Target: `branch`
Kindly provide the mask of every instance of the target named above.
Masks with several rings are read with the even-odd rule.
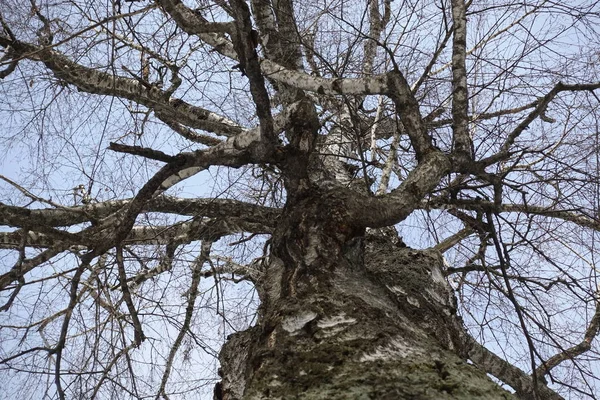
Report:
[[[0,35],[0,44],[4,47],[11,46],[19,57],[42,62],[49,68],[58,79],[75,86],[80,90],[88,93],[114,96],[134,101],[153,110],[158,117],[177,121],[190,127],[228,136],[243,132],[242,128],[233,121],[200,107],[194,106],[180,99],[170,98],[170,92],[159,89],[155,84],[147,87],[136,79],[123,77],[102,72],[76,63],[57,51],[48,48],[10,39]]]
[[[158,266],[151,269],[144,269],[128,279],[127,285],[132,288],[140,286],[144,282],[157,276],[166,271],[171,271],[173,261],[177,247],[182,243],[172,242],[166,245],[165,252],[164,256],[160,256],[160,261]],[[118,287],[116,286],[111,289],[115,289]]]
[[[217,266],[214,266],[203,274],[206,277],[217,275],[226,275],[224,274],[236,275],[255,283],[259,281],[263,275],[263,271],[260,267],[260,261],[264,260],[261,258],[255,260],[249,265],[242,265],[233,261],[228,257],[224,257],[216,256],[216,261],[224,263]]]
[[[431,58],[428,64],[423,71],[416,83],[412,85],[411,90],[416,94],[426,79],[430,77],[431,71],[434,66],[437,62],[440,56],[446,47],[447,43],[452,35],[452,29],[447,29],[444,37]]]
[[[16,68],[19,60],[14,58],[14,50],[10,47],[6,47],[4,53],[5,53],[0,59],[0,66],[7,65],[3,70],[0,70],[0,80],[5,78],[13,72]]]
[[[188,291],[188,300],[186,308],[184,321],[172,347],[170,350],[164,372],[157,395],[157,400],[161,394],[165,399],[166,397],[165,389],[171,372],[173,362],[180,346],[185,336],[189,332],[191,320],[195,309],[196,300],[198,293],[198,289],[201,277],[201,273],[202,265],[209,259],[212,242],[203,242],[201,246],[201,253],[193,263],[192,272],[192,277],[189,290]]]
[[[116,246],[116,261],[118,268],[118,273],[120,286],[123,298],[131,317],[134,329],[134,342],[136,347],[139,347],[146,337],[143,331],[141,323],[130,293],[123,259],[123,249],[121,245]]]
[[[433,249],[441,253],[443,253],[447,251],[453,247],[461,241],[471,235],[475,232],[471,227],[467,226],[458,232],[445,239],[433,247]]]
[[[113,151],[118,152],[136,155],[151,159],[168,163],[173,161],[174,157],[166,154],[160,151],[145,147],[137,146],[133,146],[111,142],[110,143],[108,148]]]
[[[396,107],[396,111],[400,116],[402,121],[416,154],[417,161],[421,161],[427,154],[436,150],[432,143],[432,139],[428,134],[420,112],[420,106],[406,80],[402,74],[396,70],[387,74],[388,79],[387,82],[388,90],[386,94],[392,99]]]
[[[373,72],[373,66],[376,54],[377,45],[380,39],[381,34],[389,21],[391,14],[391,5],[390,7],[391,0],[384,0],[384,15],[382,16],[379,9],[379,1],[371,1],[369,5],[369,35],[364,44],[364,52],[362,73],[365,75],[371,75]]]
[[[529,128],[530,124],[539,117],[543,117],[548,106],[559,93],[566,91],[593,91],[600,88],[600,82],[587,84],[565,84],[559,81],[548,93],[537,101],[536,106],[529,114],[508,136],[498,153],[484,159],[480,162],[485,166],[488,166],[505,159],[510,155],[510,149],[516,140],[525,130]]]
[[[32,270],[36,267],[46,262],[58,254],[66,250],[70,246],[63,243],[56,243],[53,247],[49,248],[33,258],[24,260],[19,264],[17,268],[13,268],[8,272],[0,275],[0,291],[5,289],[13,282],[22,279],[24,275]]]
[[[230,199],[194,199],[180,198],[162,195],[153,198],[143,207],[142,212],[156,212],[190,216],[217,218],[233,217],[242,218],[251,223],[262,223],[265,227],[273,228],[280,214],[281,210],[277,208],[267,207]],[[89,204],[80,206],[55,208],[37,209],[32,210],[20,207],[7,205],[0,203],[0,225],[19,227],[31,225],[31,221],[36,221],[35,227],[28,227],[33,230],[41,225],[50,227],[55,226],[68,226],[88,222],[92,219],[101,220],[128,206],[132,199],[123,199]],[[13,232],[2,232],[6,234],[3,238],[9,238],[17,234]],[[14,243],[9,240],[0,240],[0,244]],[[31,244],[40,238],[32,237],[31,236]],[[30,236],[34,234],[30,232]]]
[[[59,338],[56,345],[49,354],[56,354],[55,367],[55,380],[54,380],[59,397],[61,400],[65,400],[65,393],[62,386],[61,369],[63,350],[65,346],[71,318],[74,310],[78,302],[78,293],[77,293],[80,281],[84,271],[88,268],[90,262],[96,254],[93,251],[86,256],[85,255],[72,278],[71,277],[69,292],[69,302],[64,315],[63,321],[61,326]]]
[[[272,233],[272,228],[267,227],[261,223],[254,223],[248,222],[241,218],[230,217],[221,219],[208,219],[196,218],[190,222],[178,223],[171,226],[137,226],[132,228],[128,236],[123,240],[128,244],[135,244],[139,245],[148,244],[152,244],[157,245],[175,243],[187,243],[198,240],[216,240],[221,237],[237,233],[248,232],[260,234],[268,234]]]
[[[158,0],[163,8],[173,19],[181,29],[190,35],[198,36],[203,41],[209,45],[220,54],[233,60],[238,60],[237,56],[232,43],[224,34],[226,32],[232,33],[234,29],[232,22],[222,23],[210,23],[199,13],[186,7],[180,0]]]
[[[268,59],[262,59],[260,63],[263,73],[269,78],[284,83],[288,84],[298,89],[314,92],[320,94],[341,95],[339,94],[352,95],[386,94],[388,90],[388,79],[386,74],[377,75],[361,78],[324,78],[311,75],[302,71],[288,69]]]
[[[434,198],[429,201],[422,204],[422,209],[439,209],[458,208],[466,210],[479,211],[490,211],[494,213],[515,212],[538,215],[548,217],[555,218],[574,223],[579,226],[600,231],[600,220],[581,214],[572,211],[560,210],[548,207],[519,204],[497,204],[491,201],[475,200],[453,200],[451,201],[440,198]]]
[[[446,277],[447,276],[458,273],[463,274],[470,272],[484,272],[488,273],[488,272],[501,277],[502,275],[501,273],[497,273],[496,270],[501,269],[500,265],[481,265],[470,263],[462,267],[448,267],[445,272]],[[517,276],[509,275],[510,279],[517,278],[521,278]]]
[[[145,226],[133,226],[124,240],[127,244],[146,245],[162,245],[174,242],[187,243],[197,240],[212,238],[216,236],[220,237],[236,233],[247,232],[258,234],[270,234],[274,229],[275,221],[250,221],[244,217],[240,218],[231,216],[212,219],[203,219],[199,217],[190,222],[178,223],[171,225]],[[18,249],[23,241],[26,247],[49,248],[61,243],[51,236],[26,230],[18,230],[11,232],[0,232],[0,248],[11,249]],[[65,244],[70,249],[79,248],[84,249],[88,248],[93,244],[83,230],[83,234],[74,236],[74,239]],[[24,265],[29,265],[26,260]]]
[[[233,24],[230,22],[208,22],[198,11],[190,9],[179,0],[157,0],[157,2],[163,9],[167,13],[174,19],[179,27],[187,33],[190,34],[223,33],[231,34],[233,30]]]
[[[537,106],[540,101],[537,100],[524,105],[508,109],[503,109],[496,111],[491,112],[472,115],[469,118],[469,122],[471,123],[479,121],[493,119],[502,116],[516,114]],[[451,117],[450,119],[442,119],[428,123],[428,127],[435,128],[445,126],[450,124],[454,121]]]
[[[554,356],[550,357],[547,361],[543,362],[541,366],[536,369],[536,375],[541,377],[549,373],[550,371],[561,363],[567,360],[571,360],[580,355],[590,350],[592,342],[598,334],[600,330],[600,303],[597,299],[595,312],[585,333],[583,339],[580,343],[562,351]]]
[[[4,305],[0,307],[0,311],[7,311],[11,306],[20,291],[25,283],[24,275],[21,272],[21,268],[22,264],[26,257],[25,252],[25,241],[21,240],[18,250],[19,254],[16,262],[12,269],[13,270],[20,275],[18,279],[18,283],[9,298]]]
[[[467,342],[467,348],[468,356],[474,364],[493,376],[512,387],[520,398],[525,399],[533,399],[534,386],[532,378],[523,371],[517,367],[499,357],[479,343],[469,335],[465,334]],[[544,400],[565,400],[561,396],[546,386],[543,382],[538,381],[538,387],[539,393]]]
[[[531,396],[534,400],[538,399],[540,392],[540,386],[539,377],[535,375],[536,367],[535,357],[537,354],[533,341],[526,323],[522,307],[519,303],[514,293],[508,273],[508,268],[512,268],[510,261],[508,250],[497,233],[491,212],[487,211],[486,214],[487,223],[494,245],[502,273],[503,280],[506,287],[506,295],[512,304],[518,319],[527,343],[530,357],[531,369],[533,374],[532,378],[533,392]]]
[[[423,198],[437,186],[442,178],[449,173],[451,165],[447,156],[438,151],[433,151],[423,157],[421,161],[409,174],[399,187],[388,194],[378,197],[358,197],[354,191],[348,200],[348,209],[355,222],[361,226],[377,228],[395,224],[407,218],[420,204]]]
[[[390,145],[390,150],[384,165],[382,169],[380,183],[375,193],[377,195],[382,195],[387,192],[391,175],[394,168],[397,164],[397,152],[400,140],[400,130],[396,130],[393,135],[393,139]],[[372,139],[372,143],[371,150],[373,157],[375,157],[375,135],[376,125],[374,125],[373,130],[371,135]]]
[[[256,114],[260,122],[260,132],[261,140],[265,146],[273,146],[277,144],[278,140],[274,131],[273,120],[270,101],[261,69],[257,52],[257,44],[253,38],[254,32],[250,16],[250,9],[244,0],[231,0],[230,4],[235,16],[235,32],[231,32],[233,39],[234,48],[238,56],[241,73],[248,76],[250,87],[250,91],[256,107]]]
[[[199,143],[208,146],[212,146],[220,144],[222,140],[206,135],[197,133],[191,129],[177,122],[169,120],[167,117],[162,119],[170,128],[181,136],[193,142]]]
[[[473,160],[473,144],[468,129],[468,98],[467,83],[466,60],[466,7],[465,0],[452,0],[453,32],[452,63],[452,104],[454,156],[460,164],[465,164]]]
[[[282,59],[281,37],[278,33],[278,29],[271,3],[263,0],[251,0],[253,15],[255,21],[260,32],[261,40],[260,40],[266,58],[278,61]]]

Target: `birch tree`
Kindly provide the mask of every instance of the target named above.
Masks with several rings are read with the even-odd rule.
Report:
[[[416,0],[248,0],[63,0],[3,0],[0,6],[1,141],[6,154],[0,178],[0,301],[0,374],[4,394],[16,398],[165,399],[188,398],[243,399],[530,399],[595,398],[600,392],[597,336],[600,325],[597,270],[600,190],[599,135],[599,7],[596,2]]]

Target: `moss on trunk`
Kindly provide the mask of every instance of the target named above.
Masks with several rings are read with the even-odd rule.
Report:
[[[496,399],[512,398],[510,394],[491,381],[484,372],[467,363],[465,359],[462,321],[456,314],[455,298],[442,273],[442,257],[434,252],[420,251],[398,246],[397,242],[381,235],[365,235],[361,230],[343,225],[343,210],[325,214],[322,209],[335,208],[335,198],[331,204],[322,204],[328,197],[305,198],[283,223],[273,240],[274,245],[263,280],[257,283],[262,302],[257,327],[232,336],[221,352],[223,381],[217,395],[226,400],[251,399]]]

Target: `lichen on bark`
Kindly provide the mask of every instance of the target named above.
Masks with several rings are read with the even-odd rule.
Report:
[[[221,352],[223,380],[220,390],[223,399],[410,399],[507,399],[513,396],[489,379],[484,372],[467,363],[462,346],[463,324],[457,315],[453,295],[441,272],[442,260],[440,254],[397,246],[394,241],[379,235],[327,236],[327,221],[317,222],[304,214],[303,224],[297,225],[293,243],[279,242],[280,249],[274,249],[274,254],[293,251],[285,260],[273,255],[262,284],[272,289],[260,291],[271,298],[264,298],[257,325],[244,333],[236,334]],[[304,265],[288,265],[285,261],[299,263]],[[287,284],[295,287],[282,290]],[[277,283],[268,281],[284,279]]]

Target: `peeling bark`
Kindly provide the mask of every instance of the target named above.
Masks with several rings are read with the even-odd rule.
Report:
[[[179,334],[168,353],[156,399],[180,390],[168,382],[195,311],[194,305],[201,276],[253,282],[262,304],[256,326],[231,336],[220,353],[222,382],[214,389],[217,399],[421,399],[512,398],[486,376],[487,372],[513,388],[520,399],[562,399],[543,381],[548,375],[565,390],[580,391],[575,377],[561,383],[557,366],[568,360],[587,379],[586,355],[600,328],[600,306],[592,273],[579,283],[559,258],[543,253],[550,240],[579,259],[589,230],[600,230],[593,185],[600,181],[592,156],[598,148],[596,71],[565,53],[567,62],[547,60],[536,48],[552,49],[561,37],[535,33],[539,13],[574,18],[573,26],[593,24],[598,13],[577,5],[566,14],[563,6],[503,4],[487,7],[461,0],[405,8],[389,0],[369,0],[344,10],[351,2],[302,4],[291,0],[216,0],[212,2],[161,0],[122,15],[120,0],[104,10],[74,14],[67,19],[85,17],[81,26],[42,15],[63,15],[63,5],[47,3],[41,9],[31,0],[32,9],[0,11],[0,79],[8,76],[6,108],[11,129],[23,110],[21,93],[44,93],[56,83],[56,102],[63,87],[108,98],[131,116],[108,118],[102,135],[87,135],[76,124],[79,116],[69,114],[34,126],[50,116],[55,108],[32,106],[32,119],[21,132],[76,149],[80,171],[89,182],[74,182],[72,201],[61,194],[67,186],[33,190],[35,178],[26,187],[0,176],[20,197],[6,196],[0,206],[0,248],[17,255],[17,262],[1,271],[0,290],[10,294],[0,311],[30,312],[28,326],[1,325],[24,345],[0,360],[20,373],[53,374],[59,399],[102,396],[102,384],[120,390],[131,384],[137,398],[150,397],[138,390],[130,352],[144,343],[145,315],[176,325]],[[468,335],[456,310],[456,299],[444,276],[485,271],[474,285],[478,291],[491,290],[514,306],[494,313],[516,313],[530,350],[531,372],[526,372],[490,352]],[[91,192],[129,174],[112,174],[102,167],[107,139],[112,151],[165,163],[132,198],[117,197],[137,186],[136,176],[105,194],[114,200],[97,203]],[[456,232],[440,242],[436,225],[430,240],[439,243],[429,252],[406,248],[393,227],[421,209],[435,209],[458,219],[446,230]],[[578,327],[562,328],[547,316],[547,325],[539,324],[540,306],[554,295],[553,285],[573,294],[585,311],[591,298],[596,308],[581,339],[575,339]],[[166,196],[166,190],[211,167],[243,168],[259,174],[238,179],[218,171],[214,185],[220,198],[184,199]],[[252,241],[255,235],[270,235],[267,254],[248,263],[217,255],[210,271],[200,269],[209,259],[210,242],[235,234],[233,246]],[[170,313],[147,314],[147,310],[179,291],[179,281],[188,277],[180,268],[202,240],[202,249],[191,272],[185,319],[181,324]],[[68,306],[36,320],[40,310],[23,308],[37,284],[40,296],[50,295]],[[445,267],[441,254],[470,236],[479,247],[457,251],[465,266]],[[547,263],[539,268],[511,268],[511,254],[539,253]],[[55,341],[37,347],[33,328],[62,324]],[[532,219],[559,219],[579,228],[575,247],[560,236],[565,228]],[[517,40],[528,25],[522,50],[496,56],[500,39]],[[78,370],[78,340],[94,346],[90,363]],[[159,119],[190,144],[169,143],[154,119]],[[39,353],[51,357],[53,371],[29,365],[28,356]],[[130,120],[136,130],[122,132],[112,123]],[[521,315],[536,326],[535,344]],[[88,319],[89,304],[97,305],[95,325]],[[61,263],[77,257],[77,266],[61,271]],[[50,181],[59,168],[34,174]],[[538,121],[558,124],[560,129],[539,129]],[[517,283],[522,304],[518,303],[508,279]],[[170,155],[148,144],[184,151]],[[107,328],[118,323],[123,341]],[[130,374],[126,377],[119,363],[126,359]],[[22,86],[17,89],[14,71],[19,71]],[[82,163],[94,153],[93,168]],[[145,288],[155,282],[156,298]],[[163,291],[161,279],[175,283]],[[497,251],[485,253],[492,240]],[[65,289],[62,301],[53,292]],[[528,289],[532,282],[546,291]],[[225,174],[228,188],[220,191]]]
[[[420,251],[397,246],[390,239],[366,234],[361,227],[344,225],[349,220],[343,202],[333,194],[309,194],[287,210],[273,239],[270,260],[262,280],[257,282],[262,303],[258,324],[249,330],[233,335],[220,353],[222,381],[217,387],[216,397],[228,400],[280,398],[317,399],[422,399],[512,398],[511,394],[498,387],[480,370],[466,362],[466,341],[461,319],[457,316],[454,296],[443,276],[441,255],[434,251]]]

